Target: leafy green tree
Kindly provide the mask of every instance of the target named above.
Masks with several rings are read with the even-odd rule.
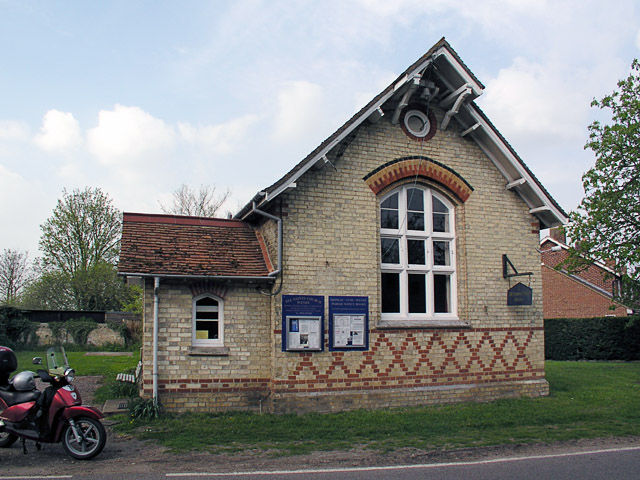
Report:
[[[70,276],[64,272],[50,269],[40,269],[36,280],[27,286],[20,300],[19,304],[20,308],[47,310],[76,310],[77,305],[73,296],[72,282]]]
[[[570,269],[578,269],[590,262],[599,261],[608,265],[620,276],[622,288],[617,294],[618,299],[629,305],[637,304],[637,286],[640,279],[640,201],[640,63],[634,59],[629,77],[618,82],[618,89],[600,100],[593,100],[591,105],[611,113],[611,124],[604,124],[597,120],[589,126],[590,137],[584,148],[594,151],[597,163],[582,177],[585,196],[577,210],[570,214],[570,222],[566,228],[567,235],[575,242],[569,264]]]
[[[38,277],[25,291],[20,303],[24,308],[63,310],[119,310],[135,305],[139,291],[126,285],[123,279],[118,277],[115,265],[119,255],[119,244],[121,229],[121,214],[113,205],[111,199],[99,189],[86,188],[71,192],[63,191],[63,198],[59,200],[52,216],[41,226],[42,232],[40,246],[44,256],[41,263]]]
[[[98,188],[81,190],[77,189],[70,193],[63,189],[63,197],[58,202],[52,216],[41,225],[42,235],[39,243],[43,256],[44,265],[49,266],[73,276],[80,271],[86,271],[91,267],[103,262],[115,265],[119,254],[119,243],[121,231],[121,212],[114,207],[110,198]]]

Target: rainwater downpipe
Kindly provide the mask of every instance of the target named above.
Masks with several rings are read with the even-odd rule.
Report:
[[[158,403],[158,340],[159,318],[159,297],[160,277],[154,277],[154,302],[153,325],[153,375],[152,373],[153,381],[153,392],[152,397],[154,402]]]
[[[262,216],[269,219],[273,220],[277,222],[277,267],[274,271],[269,273],[268,276],[271,277],[277,276],[281,271],[282,267],[283,233],[282,219],[278,217],[263,211],[256,208],[256,204],[257,203],[253,202],[252,207],[253,212]]]

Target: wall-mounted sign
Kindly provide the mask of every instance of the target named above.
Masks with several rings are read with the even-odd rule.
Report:
[[[369,346],[368,315],[368,297],[352,296],[329,296],[329,342],[330,350],[367,350]]]
[[[282,295],[282,351],[322,351],[324,347],[324,296],[295,295]]]
[[[521,283],[517,283],[517,284],[510,288],[507,293],[507,306],[527,306],[532,305],[532,289]]]

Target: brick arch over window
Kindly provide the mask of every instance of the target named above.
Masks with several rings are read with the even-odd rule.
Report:
[[[389,162],[379,167],[367,175],[363,178],[373,193],[377,195],[388,186],[403,179],[419,177],[427,178],[445,187],[450,191],[462,202],[466,202],[473,191],[473,187],[461,176],[456,172],[450,168],[438,162],[423,156],[413,156],[397,159]]]
[[[195,297],[207,294],[211,294],[218,297],[223,300],[225,299],[228,292],[228,288],[224,285],[220,283],[212,281],[202,281],[198,282],[195,282],[190,285],[191,292],[193,297]]]

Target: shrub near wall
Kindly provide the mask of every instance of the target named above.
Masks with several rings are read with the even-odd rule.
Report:
[[[640,316],[633,317],[612,317],[581,319],[545,319],[545,357],[549,360],[640,360]]]
[[[26,347],[33,345],[37,342],[35,335],[36,331],[36,326],[25,317],[21,311],[15,308],[7,306],[0,306],[0,345],[12,348]]]

